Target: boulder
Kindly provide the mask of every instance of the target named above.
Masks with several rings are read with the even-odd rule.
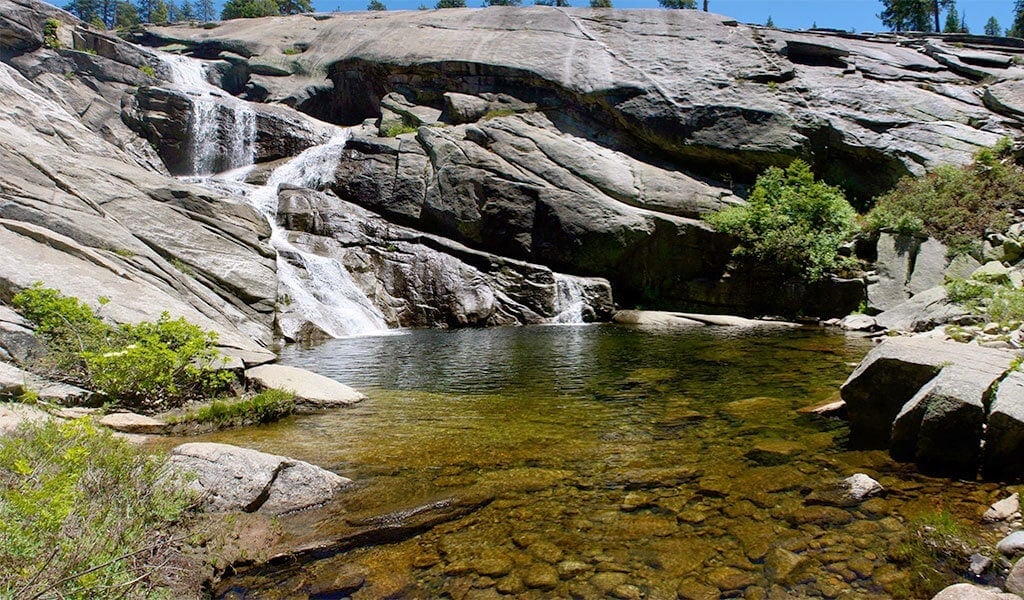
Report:
[[[0,402],[0,435],[13,432],[24,423],[39,423],[51,417],[44,411],[31,405],[5,402]]]
[[[172,466],[187,477],[195,476],[188,484],[204,496],[203,505],[206,510],[257,512],[273,516],[297,511],[326,503],[352,481],[313,465],[288,458],[224,444],[208,443],[187,443],[172,449],[170,461]]]
[[[959,583],[947,587],[932,597],[932,600],[1019,600],[1019,596],[1009,593],[1003,593],[997,588],[992,588],[966,583]]]
[[[868,499],[884,492],[884,488],[876,481],[866,474],[858,473],[849,477],[832,482],[814,490],[805,497],[805,503],[826,505],[842,507],[850,507],[855,506]]]
[[[1008,497],[993,504],[987,509],[982,518],[986,521],[1001,521],[1011,519],[1015,515],[1019,516],[1020,508],[1020,504],[1019,493],[1015,492]]]
[[[965,397],[962,403],[947,401],[947,394],[954,397],[960,389],[954,377],[948,377],[936,391],[938,400],[932,403],[926,393],[915,406],[926,412],[930,406],[935,421],[927,427],[939,434],[950,421],[945,417],[972,405],[972,415],[980,411],[984,422],[984,409],[981,399],[991,384],[1007,371],[1014,356],[1012,352],[984,348],[920,337],[906,338],[888,338],[869,352],[841,388],[841,396],[846,401],[851,430],[851,442],[859,447],[889,448],[894,421],[903,408],[929,382],[945,369],[953,367],[955,372],[979,374],[964,389]],[[924,442],[923,456],[932,456],[931,443],[941,444],[940,440],[929,437],[932,442]],[[904,417],[908,425],[916,422],[911,417],[924,412],[909,413]],[[916,428],[911,427],[909,436],[913,439]]]
[[[914,258],[920,245],[920,239],[910,235],[898,235],[884,232],[879,235],[877,243],[876,275],[868,280],[867,295],[868,308],[876,312],[881,312],[899,305],[911,296],[907,288],[912,273]]]
[[[877,329],[877,323],[875,318],[864,314],[853,314],[845,317],[839,322],[839,326],[846,331],[872,331]]]
[[[812,562],[809,557],[795,553],[780,547],[770,549],[766,556],[764,563],[765,576],[770,582],[785,585],[791,585],[797,582],[804,574]]]
[[[259,389],[274,388],[285,390],[294,393],[297,407],[308,410],[317,410],[347,406],[364,400],[366,396],[350,387],[318,374],[299,368],[275,364],[267,364],[245,370],[246,383]]]
[[[875,319],[878,326],[892,331],[919,332],[929,331],[940,325],[952,322],[968,314],[966,310],[948,302],[944,287],[938,286],[919,293],[907,300],[877,315]]]
[[[902,407],[892,423],[890,453],[898,460],[916,462],[923,471],[970,476],[977,473],[981,449],[980,445],[984,432],[987,399],[1008,367],[1003,357],[993,357],[992,362],[978,361],[969,367],[951,365],[943,367],[939,374],[922,386],[914,396]]]
[[[0,399],[9,398],[15,398],[26,392],[33,392],[41,401],[57,404],[79,404],[87,401],[93,396],[92,392],[66,383],[52,381],[21,369],[12,364],[5,362],[0,362]]]
[[[1006,591],[1019,597],[1024,597],[1024,558],[1015,562],[1006,578],[1004,586]]]
[[[1018,371],[1014,371],[1001,381],[998,389],[992,400],[987,419],[986,442],[984,452],[983,474],[988,478],[1001,479],[1017,477],[1024,473],[1024,466],[1020,461],[1021,451],[1024,446],[1024,374]]]
[[[1024,531],[1014,531],[1006,536],[996,544],[996,549],[1001,553],[1008,556],[1024,554]]]

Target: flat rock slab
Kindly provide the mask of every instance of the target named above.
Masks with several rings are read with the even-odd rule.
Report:
[[[10,433],[14,431],[25,422],[41,422],[50,417],[45,411],[29,405],[14,403],[0,403],[0,435]]]
[[[31,391],[38,395],[39,399],[48,402],[59,404],[70,404],[83,402],[91,397],[92,393],[76,386],[52,381],[23,370],[9,363],[0,362],[0,399],[6,396],[11,397],[16,397],[27,391]]]
[[[797,327],[798,325],[790,322],[757,320],[737,316],[658,311],[623,310],[615,313],[612,319],[615,323],[632,325],[662,327],[680,327],[717,326],[740,327]]]
[[[188,443],[174,448],[171,453],[171,464],[181,472],[197,476],[189,485],[205,496],[205,509],[213,511],[233,511],[258,512],[270,515],[280,515],[324,504],[352,481],[312,464],[285,457],[224,444],[208,443]]]
[[[121,412],[119,413],[113,413],[102,416],[98,421],[99,424],[118,432],[136,434],[156,434],[163,433],[166,427],[165,423],[151,417],[128,412]]]
[[[333,408],[351,405],[365,399],[365,395],[347,386],[327,377],[299,368],[275,364],[263,365],[246,370],[245,375],[247,384],[260,388],[277,388],[294,393],[296,405],[301,409],[313,410]]]

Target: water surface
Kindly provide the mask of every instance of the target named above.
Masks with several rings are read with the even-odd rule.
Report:
[[[890,461],[885,453],[845,450],[846,424],[798,414],[795,409],[830,398],[872,342],[809,328],[744,330],[724,328],[660,331],[602,325],[409,332],[405,335],[334,340],[315,346],[285,348],[281,361],[336,378],[365,392],[370,399],[349,409],[295,417],[273,426],[218,433],[207,438],[311,461],[356,480],[358,488],[347,493],[343,510],[385,512],[475,490],[487,490],[497,498],[480,510],[406,541],[356,550],[312,564],[263,584],[247,582],[252,597],[305,597],[363,580],[353,598],[414,597],[490,598],[611,597],[636,598],[795,597],[887,598],[906,589],[909,575],[887,560],[914,514],[941,508],[972,519],[998,494],[996,487],[929,479]],[[857,472],[872,474],[890,489],[887,496],[850,509],[806,504],[807,493],[829,481]],[[798,569],[781,573],[778,560],[799,557]]]

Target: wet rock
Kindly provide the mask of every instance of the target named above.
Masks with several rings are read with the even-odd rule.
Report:
[[[811,564],[811,560],[805,556],[791,552],[782,548],[774,548],[765,557],[764,570],[766,578],[771,582],[786,585],[794,583],[800,580],[804,573]]]
[[[246,382],[258,389],[276,388],[294,393],[296,406],[311,410],[333,408],[350,405],[365,399],[365,395],[345,385],[318,374],[299,368],[275,364],[257,366],[245,371]]]
[[[638,586],[627,584],[623,584],[611,590],[610,595],[615,598],[622,600],[641,600],[644,596],[642,591]]]
[[[1020,559],[1014,564],[1006,578],[1004,587],[1007,592],[1024,597],[1024,559]]]
[[[513,562],[508,556],[495,552],[471,561],[470,568],[479,575],[488,577],[497,578],[502,577],[510,573],[513,567]]]
[[[677,588],[677,593],[680,600],[718,600],[721,596],[719,589],[704,584],[691,579],[687,579],[680,582]]]
[[[1003,554],[1009,556],[1024,554],[1024,531],[1015,531],[1006,536],[997,543],[996,549]]]
[[[1020,505],[1019,493],[1015,492],[1008,497],[992,504],[983,515],[984,521],[1002,521],[1011,519],[1016,513],[1019,517]]]
[[[805,499],[805,503],[843,507],[850,507],[855,506],[867,499],[883,492],[884,488],[876,481],[863,473],[857,473],[847,478],[835,481],[825,485],[811,492]]]
[[[565,579],[571,579],[585,573],[590,570],[590,566],[586,563],[572,560],[565,560],[558,563],[556,567],[560,578]]]
[[[968,571],[975,577],[979,578],[992,566],[993,562],[991,558],[982,554],[974,553],[969,557],[970,561],[968,567]]]
[[[550,565],[542,563],[532,563],[531,565],[519,571],[519,575],[524,585],[529,588],[550,589],[556,587],[559,582],[559,578],[557,570]]]
[[[682,468],[637,469],[626,470],[615,474],[611,482],[612,486],[621,486],[627,490],[646,490],[660,488],[673,488],[694,480],[701,475],[700,471],[682,466]]]
[[[797,525],[815,524],[824,527],[840,525],[844,525],[851,522],[853,518],[849,512],[840,508],[829,506],[812,506],[799,509],[787,517],[789,521]]]
[[[365,577],[356,573],[341,573],[326,581],[318,581],[309,587],[309,597],[343,597],[351,595],[363,587],[365,583]]]
[[[734,567],[719,567],[709,570],[706,575],[709,582],[720,590],[724,591],[741,590],[754,585],[758,580],[757,576],[750,572],[741,570]]]
[[[159,434],[165,431],[167,426],[164,422],[150,417],[128,412],[120,412],[118,413],[111,413],[103,416],[97,421],[99,424],[119,432],[139,434]]]
[[[170,461],[174,468],[186,474],[195,474],[196,478],[189,484],[204,496],[204,505],[207,510],[259,512],[271,515],[280,515],[325,503],[350,482],[350,480],[305,462],[224,444],[206,443],[187,443],[172,449]]]
[[[496,582],[495,589],[504,594],[517,594],[525,591],[526,587],[521,578],[518,574],[514,573]]]
[[[589,583],[600,592],[606,594],[611,594],[611,592],[620,586],[625,585],[628,579],[628,575],[624,573],[612,572],[604,572],[596,574],[590,578]]]
[[[756,443],[753,448],[745,454],[747,459],[759,464],[769,466],[782,464],[788,462],[801,453],[806,451],[806,447],[800,443],[787,440],[763,440]]]

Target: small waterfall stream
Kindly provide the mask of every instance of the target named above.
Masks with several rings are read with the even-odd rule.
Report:
[[[188,93],[193,101],[190,122],[194,176],[188,180],[223,192],[227,191],[243,197],[246,202],[266,217],[272,229],[271,243],[277,252],[278,299],[286,303],[288,308],[279,314],[279,326],[285,336],[294,337],[306,320],[334,338],[378,333],[388,328],[384,317],[357,285],[343,265],[336,260],[304,250],[289,242],[286,231],[277,224],[278,190],[284,184],[315,189],[329,181],[349,136],[349,130],[340,129],[327,143],[309,148],[274,170],[264,185],[256,186],[244,182],[254,162],[257,128],[256,113],[248,103],[228,95],[208,82],[204,64],[197,60],[182,56],[169,56],[166,61],[175,85]]]
[[[169,56],[165,61],[174,84],[188,93],[192,103],[189,127],[193,175],[206,175],[238,168],[252,164],[255,158],[257,128],[256,113],[247,102],[236,98],[209,83],[205,64],[195,59],[183,56]]]
[[[571,276],[554,273],[556,290],[554,306],[555,315],[550,322],[557,324],[584,324],[584,311],[587,306],[585,289],[579,279]]]

